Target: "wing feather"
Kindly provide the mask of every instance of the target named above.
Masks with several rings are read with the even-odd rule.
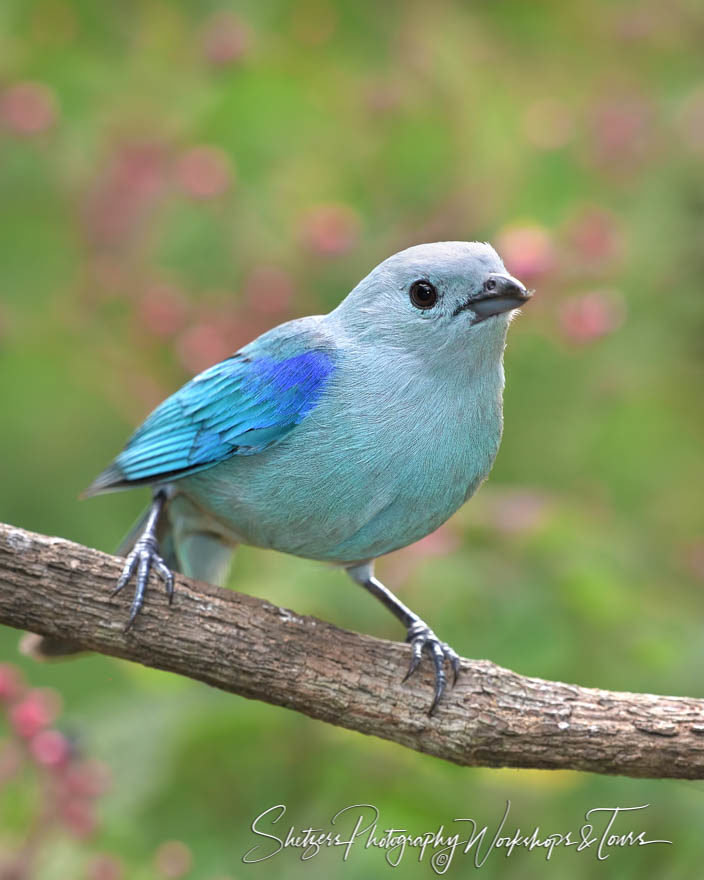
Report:
[[[135,432],[123,450],[86,491],[88,495],[137,483],[153,483],[190,474],[236,455],[256,454],[279,442],[316,406],[335,369],[335,350],[328,340],[301,338],[301,334],[281,335],[282,328],[277,328],[231,357],[198,375],[160,405]]]

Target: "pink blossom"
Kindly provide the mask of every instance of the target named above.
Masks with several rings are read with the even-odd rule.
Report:
[[[693,577],[700,581],[704,582],[704,538],[690,542],[681,549],[681,557],[685,566]]]
[[[97,244],[112,246],[118,245],[135,236],[148,212],[163,191],[165,180],[165,151],[161,144],[148,141],[141,142],[135,141],[120,145],[110,159],[106,168],[100,175],[88,199],[86,219],[90,236]]]
[[[0,119],[8,129],[19,135],[34,135],[46,131],[55,123],[58,115],[57,101],[53,91],[44,84],[35,82],[21,82],[7,88],[0,96]]]
[[[244,284],[244,295],[248,306],[253,310],[266,315],[277,315],[287,310],[291,305],[294,293],[294,285],[290,275],[280,268],[272,265],[261,265],[254,268],[247,277]]]
[[[250,30],[244,21],[226,10],[216,13],[209,18],[202,29],[201,38],[201,43],[204,56],[213,66],[222,67],[230,65],[240,60],[246,53],[250,46],[251,39]]]
[[[227,155],[220,149],[212,146],[203,145],[190,148],[181,156],[176,165],[175,172],[177,182],[183,191],[192,198],[199,199],[207,199],[222,195],[232,184],[233,174],[231,163]]]
[[[655,1],[637,4],[612,4],[606,9],[607,21],[612,18],[614,35],[626,43],[640,43],[646,51],[655,52],[659,50],[680,51],[683,47],[684,30],[687,26],[688,15],[683,4],[666,4]]]
[[[111,776],[109,767],[102,762],[92,759],[86,759],[79,762],[72,762],[66,769],[62,777],[63,788],[67,800],[75,800],[96,798],[109,790],[111,783]]]
[[[100,853],[92,857],[86,866],[85,875],[85,880],[123,880],[125,875],[124,866],[120,859],[107,853]]]
[[[154,857],[154,866],[157,873],[167,880],[177,880],[185,875],[191,869],[193,860],[191,850],[181,841],[167,841],[159,846]]]
[[[18,668],[9,664],[0,664],[0,700],[10,702],[16,699],[23,691],[25,687],[23,678]]]
[[[211,320],[195,324],[184,331],[178,339],[176,347],[179,359],[184,368],[190,373],[198,373],[207,367],[224,359],[230,355],[233,350],[222,322]]]
[[[498,531],[507,534],[524,534],[534,532],[542,527],[546,519],[550,506],[550,500],[545,494],[529,489],[518,489],[494,490],[489,494],[488,503],[489,518],[493,527]]]
[[[136,312],[136,318],[140,326],[156,336],[165,338],[173,336],[184,326],[188,310],[188,304],[182,292],[176,286],[166,283],[156,283],[149,286],[139,301]]]
[[[372,113],[380,115],[389,113],[396,109],[400,104],[403,96],[403,92],[398,84],[383,81],[375,84],[368,87],[366,93],[366,104],[368,108]]]
[[[597,105],[592,119],[593,157],[598,164],[606,166],[613,165],[623,166],[642,159],[652,143],[655,126],[654,109],[651,102],[638,95],[607,98]]]
[[[8,739],[0,742],[0,786],[6,781],[16,776],[21,770],[23,766],[23,753],[17,741]]]
[[[409,555],[421,557],[440,556],[448,554],[455,550],[459,546],[460,541],[458,536],[451,527],[444,525],[409,546],[406,551]]]
[[[97,830],[98,822],[95,810],[92,804],[81,799],[68,800],[61,804],[59,815],[61,821],[76,838],[83,839],[89,837]]]
[[[617,330],[625,321],[625,305],[620,295],[613,291],[600,290],[573,297],[562,304],[559,317],[561,330],[566,339],[577,344],[586,344],[594,341]]]
[[[432,557],[444,556],[450,554],[458,548],[461,542],[459,536],[451,524],[446,523],[433,532],[416,542],[390,555],[388,563],[392,578],[400,582],[406,580],[423,560]]]
[[[302,236],[305,246],[312,252],[319,255],[330,257],[339,256],[352,250],[358,242],[360,227],[360,220],[358,215],[350,206],[339,203],[317,205],[311,209],[302,221]]]
[[[552,239],[549,233],[544,227],[534,224],[522,226],[511,226],[500,232],[497,238],[497,249],[507,268],[511,273],[525,283],[529,283],[551,272],[556,266],[556,254]]]
[[[38,763],[47,767],[57,767],[65,764],[71,756],[71,745],[67,738],[57,730],[50,729],[40,731],[31,740],[29,744],[30,752]]]
[[[131,287],[131,282],[128,276],[123,260],[108,253],[95,254],[93,259],[86,266],[86,289],[85,296],[88,301],[107,301],[117,298],[121,298]]]
[[[584,263],[596,269],[600,269],[622,257],[624,248],[622,231],[613,212],[594,206],[585,206],[570,223],[567,233],[567,239],[574,249],[578,258]]]
[[[60,697],[55,691],[44,689],[32,689],[18,702],[11,707],[9,713],[9,719],[12,727],[16,734],[23,738],[30,739],[47,726],[57,717],[60,711]]]

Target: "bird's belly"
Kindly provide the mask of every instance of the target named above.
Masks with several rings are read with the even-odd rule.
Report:
[[[437,528],[454,513],[487,475],[498,447],[499,423],[495,439],[488,444],[472,444],[471,438],[458,448],[457,443],[408,446],[405,441],[381,454],[382,444],[351,443],[341,457],[339,445],[317,447],[314,455],[298,443],[284,443],[262,454],[234,458],[180,481],[182,490],[227,528],[237,541],[309,558],[345,564],[364,561],[410,544]]]

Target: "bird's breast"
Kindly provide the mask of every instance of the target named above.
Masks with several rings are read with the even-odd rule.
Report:
[[[386,553],[417,540],[437,528],[470,496],[489,472],[500,443],[502,371],[491,381],[475,382],[471,376],[448,386],[404,378],[393,380],[369,374],[364,380],[353,374],[337,384],[314,411],[282,442],[261,454],[233,458],[183,481],[185,489],[229,527],[238,540],[302,556],[349,564]]]

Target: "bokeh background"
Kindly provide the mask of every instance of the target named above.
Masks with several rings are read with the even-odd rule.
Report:
[[[94,3],[87,0],[2,0],[0,12],[0,520],[111,551],[148,499],[144,490],[79,502],[76,498],[151,408],[193,374],[281,320],[330,309],[377,261],[412,243],[450,238],[492,240],[513,272],[538,292],[511,331],[506,359],[505,437],[491,479],[439,533],[380,562],[380,576],[465,656],[486,657],[522,673],[613,689],[704,696],[704,529],[702,521],[704,194],[704,13],[699,0],[624,2],[372,2],[368,0],[273,0]],[[254,841],[248,825],[260,811],[282,802],[296,826],[321,825],[346,804],[372,802],[385,824],[421,832],[469,815],[493,828],[511,798],[511,827],[575,830],[589,807],[651,805],[631,826],[675,844],[629,849],[598,864],[592,852],[494,856],[481,868],[485,877],[687,877],[703,854],[704,789],[700,784],[606,778],[584,773],[465,769],[178,678],[96,655],[48,667],[18,657],[16,631],[0,631],[0,858],[7,878],[194,878],[386,876],[382,853],[355,850],[345,865],[336,851],[303,864],[292,851],[255,867],[240,862]],[[305,561],[244,548],[237,556],[233,587],[378,637],[401,638],[396,622],[338,572]],[[434,876],[409,853],[398,871],[410,877]],[[447,875],[466,876],[474,867],[458,858]]]

